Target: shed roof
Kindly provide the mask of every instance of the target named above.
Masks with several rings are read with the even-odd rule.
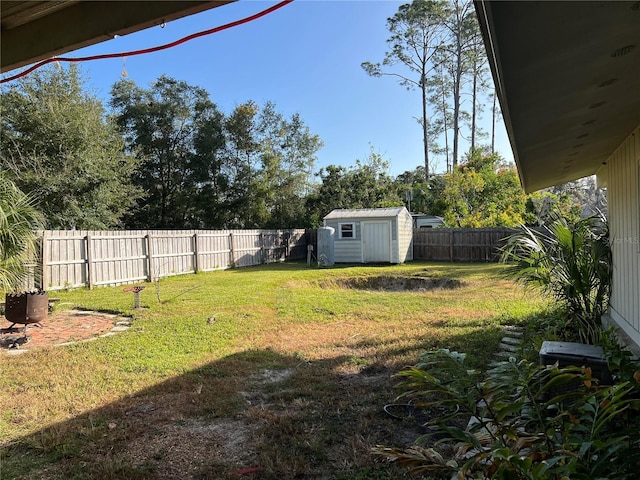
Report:
[[[362,209],[336,209],[332,211],[324,217],[325,220],[334,219],[344,219],[367,218],[392,218],[398,216],[403,210],[407,211],[405,207],[396,207],[394,208],[384,208]]]

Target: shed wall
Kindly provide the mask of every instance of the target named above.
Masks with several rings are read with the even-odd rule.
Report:
[[[358,263],[362,262],[362,245],[361,240],[347,239],[341,240],[336,237],[334,246],[335,250],[335,263]]]
[[[413,235],[413,221],[412,217],[408,212],[404,212],[404,214],[400,214],[397,219],[398,241],[398,263],[403,263],[407,261],[413,260],[413,247],[412,243]]]
[[[609,222],[613,257],[613,266],[612,293],[610,304],[610,316],[627,334],[636,344],[640,346],[640,125],[614,153],[607,161]]]
[[[324,226],[335,228],[334,245],[335,263],[349,263],[360,262],[362,261],[361,230],[360,222],[353,219],[333,219],[324,221]],[[339,225],[342,223],[350,223],[350,222],[354,223],[354,238],[344,239],[339,239]]]

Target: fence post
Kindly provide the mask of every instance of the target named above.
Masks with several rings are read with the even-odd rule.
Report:
[[[152,243],[152,237],[150,232],[147,232],[147,234],[145,237],[146,241],[147,253],[148,280],[150,282],[154,281],[153,269],[154,265],[153,266]]]
[[[312,253],[314,248],[313,245],[307,245],[307,266],[311,266],[312,257],[313,253]]]
[[[284,261],[287,261],[289,256],[289,242],[292,230],[281,230],[281,235],[278,236],[278,243],[280,247],[284,250]],[[282,261],[280,256],[277,261]]]
[[[92,290],[94,286],[93,277],[93,256],[91,234],[87,232],[86,239],[87,273],[88,285],[90,290]]]
[[[229,265],[232,269],[233,268],[235,267],[235,263],[234,244],[234,239],[233,232],[230,232],[229,237],[229,244],[230,254]]]
[[[199,239],[198,233],[195,233],[193,237],[194,239],[194,272],[198,274],[199,268],[199,263],[198,242],[198,237]]]
[[[290,250],[291,238],[293,235],[293,230],[289,230],[288,232],[285,232],[286,245],[285,246],[285,261],[289,259],[290,255]]]
[[[265,252],[264,233],[261,231],[259,235],[260,245],[261,264],[268,264],[268,254],[265,254]]]
[[[47,289],[49,278],[48,280],[47,263],[47,231],[43,230],[42,234],[41,255],[41,287],[42,291]]]
[[[450,239],[449,252],[450,262],[453,262],[453,256],[454,236],[454,231],[452,228],[449,233]]]

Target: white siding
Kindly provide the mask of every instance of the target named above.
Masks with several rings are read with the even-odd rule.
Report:
[[[640,345],[640,125],[612,155],[607,162],[608,206],[613,256],[613,272],[612,295],[610,306],[611,317],[637,345]]]
[[[398,232],[397,236],[398,240],[398,257],[397,259],[398,263],[403,263],[410,260],[413,260],[413,250],[412,246],[413,232],[413,219],[407,210],[399,215],[397,222],[397,226]]]
[[[362,263],[362,246],[360,240],[340,240],[336,239],[334,244],[335,252],[335,263]]]

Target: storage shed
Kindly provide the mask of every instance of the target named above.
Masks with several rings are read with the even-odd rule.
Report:
[[[412,216],[404,206],[393,208],[361,209],[338,209],[334,210],[324,217],[324,227],[331,227],[335,229],[334,251],[336,263],[402,263],[413,258],[412,246],[413,226]]]

